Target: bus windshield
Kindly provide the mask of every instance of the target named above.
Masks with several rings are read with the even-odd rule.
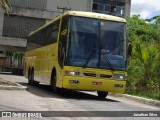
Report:
[[[68,47],[66,55],[67,55],[65,62],[65,65],[72,66],[78,66],[83,67],[85,64],[85,67],[94,68],[107,69],[111,69],[111,67],[116,70],[126,70],[126,58],[127,60],[126,53],[126,23],[120,22],[109,21],[91,18],[79,17],[72,16],[70,19],[69,37],[68,42]]]

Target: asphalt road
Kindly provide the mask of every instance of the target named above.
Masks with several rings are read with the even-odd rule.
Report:
[[[17,91],[19,90],[0,90],[0,111],[158,111],[160,112],[160,108],[136,102],[126,98],[108,96],[105,100],[100,100],[97,96],[95,92],[72,91],[66,90],[62,91],[62,93],[57,95],[53,93],[52,92],[50,86],[45,85],[41,85],[33,86],[28,85],[27,81],[28,80],[23,77],[19,76],[5,75],[1,75],[0,73],[0,77],[1,77],[10,81],[19,83],[24,86],[28,86],[29,90],[27,91],[23,90]],[[127,117],[120,117],[116,118],[112,117],[83,117],[79,118],[71,117],[65,117],[65,120],[75,119],[94,120],[92,119],[98,120],[96,119],[119,120],[127,120],[131,119],[136,120],[143,120],[141,119],[148,120],[160,120],[158,117]],[[53,119],[48,117],[49,118],[36,118],[37,120],[42,119]],[[57,117],[54,119],[62,119],[64,120],[64,118]],[[11,118],[17,120],[21,118]],[[71,113],[74,117],[75,112]],[[3,119],[7,119],[8,120],[8,118],[3,118]],[[64,113],[62,112],[62,117]],[[117,112],[114,113],[117,114]]]

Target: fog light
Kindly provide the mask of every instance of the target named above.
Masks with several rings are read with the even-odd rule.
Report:
[[[126,76],[123,74],[114,74],[114,79],[117,80],[126,80]]]

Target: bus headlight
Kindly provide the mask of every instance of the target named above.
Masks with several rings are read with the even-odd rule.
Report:
[[[69,76],[83,76],[81,72],[77,72],[66,70],[64,71],[64,75]]]
[[[114,74],[113,78],[116,80],[127,80],[127,77],[123,74]]]

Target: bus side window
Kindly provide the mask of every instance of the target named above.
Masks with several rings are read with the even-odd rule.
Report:
[[[58,35],[59,25],[60,20],[57,20],[57,21],[53,23],[49,26],[47,28],[45,32],[46,32],[45,35],[46,46],[48,44],[51,44],[57,42]]]
[[[60,37],[58,47],[58,58],[59,64],[61,68],[63,67],[63,63],[65,58],[66,52],[67,37],[68,29],[67,30],[68,25],[68,17],[63,17],[62,20],[61,28],[60,33]]]

